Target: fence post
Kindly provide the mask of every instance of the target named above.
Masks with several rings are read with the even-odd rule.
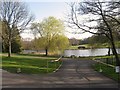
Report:
[[[56,68],[56,60],[55,62],[55,70]]]
[[[48,59],[47,61],[47,74],[48,72]]]
[[[118,75],[118,89],[120,89],[120,66],[116,66],[115,69],[115,71]]]

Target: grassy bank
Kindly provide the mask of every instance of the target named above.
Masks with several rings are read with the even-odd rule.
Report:
[[[79,46],[83,46],[88,49],[91,48],[95,48],[93,49],[98,48],[106,48],[110,47],[110,44],[106,43],[94,43],[92,44],[85,44],[73,46],[70,46],[66,49],[78,49]],[[116,48],[120,48],[120,41],[116,41],[115,44]]]
[[[115,72],[115,65],[116,65],[116,60],[115,60],[114,56],[101,56],[101,57],[94,57],[94,59],[96,59],[97,61],[100,61],[93,65],[94,70],[95,70],[110,78],[113,79],[113,80],[118,81],[120,79],[120,74],[119,74]],[[100,63],[100,62],[103,62],[103,63]],[[120,57],[120,55],[119,56]],[[105,63],[105,64],[104,64]]]
[[[17,73],[17,72],[19,68],[21,72],[19,73],[31,74],[35,74],[50,73],[57,69],[62,62],[61,61],[55,62],[51,62],[57,59],[59,58],[53,57],[40,56],[30,55],[21,55],[13,54],[11,58],[8,58],[6,54],[2,54],[2,67],[3,69],[13,73]]]
[[[86,48],[92,48],[87,44],[83,44],[85,45],[80,45],[70,46],[66,49],[78,49],[79,46],[84,46]]]
[[[113,68],[103,64],[98,64],[98,63],[93,66],[93,67],[96,71],[100,72],[100,67],[102,71],[101,73],[106,76],[114,80],[118,81],[120,76],[120,74],[118,78],[118,73],[115,72],[115,68]]]
[[[106,48],[110,47],[110,44],[106,43],[95,43],[91,44],[86,44],[88,48],[92,48],[90,47],[95,48]],[[116,48],[120,48],[120,41],[118,41],[116,42],[115,43]]]

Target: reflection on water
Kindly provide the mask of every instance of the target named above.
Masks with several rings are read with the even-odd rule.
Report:
[[[74,55],[78,57],[81,56],[98,56],[107,55],[108,53],[108,48],[102,48],[100,49],[90,49],[76,50],[65,50],[64,52],[64,56],[69,57],[72,55]],[[117,49],[117,51],[120,55],[120,49]],[[109,52],[112,54],[112,51]]]

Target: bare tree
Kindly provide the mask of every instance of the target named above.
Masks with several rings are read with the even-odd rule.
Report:
[[[73,3],[69,4],[71,8],[71,12],[69,16],[69,20],[67,21],[70,27],[74,28],[78,28],[80,31],[81,32],[87,32],[98,35],[104,35],[108,38],[112,48],[112,51],[115,56],[116,60],[116,65],[119,66],[120,66],[120,60],[119,60],[115,45],[114,41],[113,32],[115,31],[120,32],[120,10],[119,12],[120,8],[120,0],[116,1],[117,2],[113,1],[108,1],[104,2],[99,0],[92,0],[92,1],[90,0],[90,1],[75,3]],[[81,22],[81,18],[86,18],[82,21]],[[88,16],[87,17],[87,18],[84,17]]]
[[[20,34],[23,30],[25,30],[27,25],[33,20],[33,15],[31,15],[28,11],[27,7],[26,7],[25,3],[21,2],[17,2],[13,1],[9,2],[11,1],[0,1],[0,20],[2,23],[3,21],[5,25],[1,27],[4,28],[4,26],[8,35],[7,37],[9,46],[8,57],[12,56],[11,55],[11,44],[12,38],[16,37],[17,34],[18,36],[18,32],[15,32],[15,30],[18,30]],[[1,35],[3,38],[5,37]]]

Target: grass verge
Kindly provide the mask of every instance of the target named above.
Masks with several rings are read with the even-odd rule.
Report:
[[[115,68],[102,64],[98,63],[97,62],[94,66],[93,64],[93,68],[97,71],[100,72],[100,68],[102,71],[101,73],[106,76],[116,81],[118,81],[120,77],[120,75],[119,74],[115,72]]]
[[[56,57],[45,57],[44,55],[44,57],[27,55],[25,56],[26,55],[21,55],[13,54],[12,57],[8,58],[6,54],[2,54],[2,63],[1,65],[3,69],[13,73],[17,73],[18,69],[19,69],[19,67],[21,72],[19,73],[30,74],[36,74],[49,73],[53,72],[55,70],[61,65],[62,61],[54,62],[50,62],[57,59]]]

